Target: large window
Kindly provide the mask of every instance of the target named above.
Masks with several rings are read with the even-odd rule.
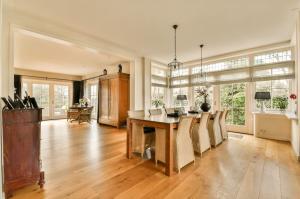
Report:
[[[61,116],[65,115],[68,109],[69,105],[69,86],[65,85],[54,85],[54,115],[57,116]]]
[[[94,84],[90,85],[90,90],[89,94],[90,102],[91,106],[93,106],[92,117],[95,118],[97,117],[97,113],[98,101],[98,86],[97,84]]]
[[[268,53],[261,54],[254,57],[254,63],[255,65],[264,64],[276,63],[281,62],[288,61],[292,60],[292,54],[291,50],[283,50],[285,51],[280,51]]]
[[[155,108],[158,106],[158,107],[162,107],[165,103],[166,105],[166,97],[165,99],[166,92],[166,88],[162,87],[156,87],[152,86],[151,91],[151,105],[154,109]]]
[[[72,83],[63,81],[52,81],[37,79],[32,79],[22,78],[22,96],[24,96],[26,90],[29,95],[35,97],[36,100],[39,107],[43,108],[42,115],[44,120],[49,119],[59,119],[66,118],[68,109],[71,104],[72,88]]]
[[[266,109],[269,110],[278,110],[278,108],[276,108],[276,100],[278,100],[278,97],[286,97],[286,99],[289,95],[290,84],[290,80],[272,80],[270,81],[260,81],[255,83],[255,91],[260,92],[270,92],[271,94],[271,100],[265,102],[264,104]],[[259,110],[261,105],[260,103],[256,101],[255,106],[256,110]]]
[[[45,117],[49,116],[50,103],[49,96],[49,84],[38,84],[34,83],[33,85],[32,83],[32,96],[35,97],[37,103],[39,107],[43,108],[42,115]]]
[[[224,109],[228,109],[229,111],[227,118],[226,123],[232,125],[245,125],[245,103],[246,87],[245,83],[234,83],[236,84],[231,84],[221,85],[220,88],[220,94],[221,108]]]
[[[186,95],[187,97],[187,99],[189,99],[188,96],[188,91],[189,91],[188,87],[183,87],[185,88],[173,88],[172,91],[172,101],[174,106],[177,107],[188,107],[189,105],[189,104],[188,100],[177,100],[177,96],[180,95]]]

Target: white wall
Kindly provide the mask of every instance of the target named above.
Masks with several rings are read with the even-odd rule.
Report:
[[[139,57],[141,58],[136,58],[130,62],[130,109],[131,111],[136,110],[144,110],[144,58]]]

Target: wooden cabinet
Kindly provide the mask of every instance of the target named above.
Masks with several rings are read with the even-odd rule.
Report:
[[[129,107],[129,74],[119,73],[117,74],[107,75],[100,77],[99,82],[99,113],[98,122],[101,124],[105,124],[118,127],[118,129],[121,125],[126,124],[127,114]]]
[[[14,190],[18,189],[31,184],[38,183],[42,188],[44,183],[44,172],[39,171],[41,167],[40,154],[40,137],[42,114],[42,109],[30,109],[26,110],[4,110],[2,114],[3,116],[3,132],[4,176],[4,190],[8,198]]]

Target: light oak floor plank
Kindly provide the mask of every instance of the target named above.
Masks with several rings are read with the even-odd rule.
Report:
[[[160,163],[156,168],[153,160],[142,160],[138,157],[128,160],[125,155],[126,149],[126,129],[118,129],[106,126],[101,126],[94,122],[90,124],[70,124],[63,120],[42,122],[41,157],[43,161],[43,169],[46,174],[46,183],[43,191],[36,185],[26,187],[15,192],[12,199],[95,199],[116,198],[120,199],[145,198],[185,198],[224,199],[245,198],[258,199],[296,198],[300,197],[300,164],[296,159],[289,143],[263,139],[248,135],[244,135],[240,138],[231,136],[218,147],[204,153],[202,158],[196,154],[196,165],[191,164],[183,168],[180,173],[170,177],[163,175],[164,167]]]

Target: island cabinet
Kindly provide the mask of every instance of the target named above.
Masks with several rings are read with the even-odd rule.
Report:
[[[44,172],[41,171],[40,149],[41,131],[42,109],[28,109],[24,110],[3,110],[2,114],[3,120],[3,149],[4,159],[3,157],[4,165],[4,190],[6,194],[6,197],[10,197],[15,190],[25,186],[37,183],[42,188],[44,184]]]
[[[106,75],[99,77],[99,108],[98,121],[100,124],[104,124],[114,126],[119,128],[121,125],[126,124],[127,117],[129,108],[129,74],[119,73],[116,74]]]

